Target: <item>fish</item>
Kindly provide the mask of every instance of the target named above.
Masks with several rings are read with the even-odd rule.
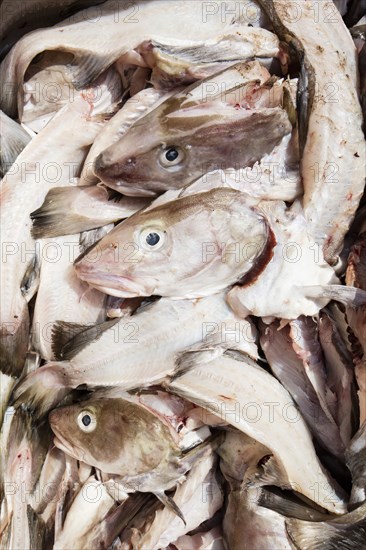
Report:
[[[78,184],[79,186],[95,184],[100,181],[94,172],[94,162],[98,155],[105,149],[121,138],[136,121],[156,107],[160,103],[165,100],[168,94],[158,91],[153,88],[148,88],[142,90],[126,101],[123,106],[106,124],[102,131],[98,134],[91,147],[85,160]]]
[[[190,358],[190,368],[186,370],[181,362],[181,374],[178,372],[164,383],[169,390],[213,413],[269,449],[278,467],[274,467],[273,462],[267,465],[267,480],[279,477],[286,488],[295,490],[326,510],[340,515],[347,511],[345,496],[335,482],[325,471],[316,454],[310,432],[289,393],[275,378],[254,362],[242,355],[238,356],[234,353],[225,352],[222,356],[206,362],[199,356],[194,366],[194,359]]]
[[[365,469],[366,441],[365,435],[366,427],[366,421],[364,421],[359,430],[355,433],[346,450],[346,462],[352,476],[352,487],[349,505],[349,509],[353,509],[366,500],[366,467]]]
[[[175,502],[183,514],[186,525],[167,507],[156,512],[154,519],[146,532],[142,533],[138,543],[140,548],[150,548],[154,550],[167,547],[178,538],[195,529],[202,523],[212,517],[223,505],[223,492],[216,477],[217,456],[213,454],[201,458],[194,463],[183,484],[178,486],[173,497]]]
[[[0,110],[0,125],[2,133],[1,143],[0,166],[0,177],[3,178],[6,173],[16,160],[18,156],[32,138],[23,127]]]
[[[52,350],[52,330],[57,322],[71,322],[89,325],[104,321],[105,313],[104,307],[105,297],[102,293],[87,288],[76,276],[73,267],[73,260],[82,250],[79,233],[65,238],[42,239],[40,246],[41,255],[40,280],[34,309],[31,332],[32,348],[39,352],[42,358],[49,361],[56,359]]]
[[[91,530],[115,507],[115,501],[109,494],[103,483],[97,480],[94,476],[90,476],[76,496],[65,518],[62,530],[55,538],[53,548],[58,550],[70,548],[78,550],[89,547],[88,543]]]
[[[150,407],[143,406],[139,399],[131,400],[128,396],[118,397],[117,391],[110,395],[105,392],[99,395],[95,392],[91,399],[72,405],[58,408],[51,411],[48,417],[51,428],[55,435],[54,442],[56,446],[67,454],[92,466],[113,477],[114,482],[128,493],[137,491],[142,492],[152,492],[164,503],[169,504],[170,498],[165,495],[165,491],[174,488],[177,483],[182,483],[195,461],[213,451],[218,446],[210,437],[197,446],[191,443],[185,453],[184,438],[179,441],[179,435],[170,422],[170,417],[157,413]],[[170,506],[185,521],[174,500]],[[107,446],[110,441],[118,442],[110,450],[106,453]]]
[[[85,9],[91,5],[101,4],[103,0],[71,0],[62,0],[56,4],[52,4],[47,0],[29,0],[25,3],[15,3],[10,0],[5,0],[1,3],[0,10],[0,32],[1,36],[0,49],[0,58],[3,58],[15,43],[25,34],[36,29],[54,24],[75,12],[80,10],[81,7]]]
[[[93,141],[104,121],[104,114],[112,110],[119,97],[120,89],[116,74],[112,69],[98,83],[100,94],[94,104],[87,94],[81,95],[61,109],[43,131],[38,134],[19,155],[17,162],[0,183],[0,195],[2,214],[1,218],[2,268],[0,354],[0,369],[6,374],[18,377],[23,366],[29,338],[29,318],[27,302],[31,299],[37,289],[38,281],[35,271],[39,265],[39,250],[31,234],[31,226],[30,213],[40,207],[50,189],[57,185],[68,185],[77,174],[85,157],[86,150]],[[16,226],[13,219],[17,220]]]
[[[150,201],[142,197],[125,197],[112,192],[101,185],[76,186],[54,187],[47,194],[41,207],[30,214],[33,224],[31,231],[34,239],[41,239],[58,237],[80,233],[117,222],[130,216],[148,205]]]
[[[275,548],[280,550],[293,550],[287,536],[285,526],[285,518],[273,510],[260,506],[258,502],[261,494],[261,477],[265,477],[264,469],[267,460],[274,460],[268,448],[237,430],[234,432],[227,432],[225,439],[218,450],[220,457],[220,468],[229,486],[226,509],[223,521],[223,535],[227,547],[234,550],[257,548],[263,550]]]
[[[207,531],[196,532],[195,534],[188,535],[184,535],[180,537],[174,542],[174,546],[179,550],[225,550],[221,528],[217,526]]]
[[[322,350],[312,321],[308,319],[296,325],[289,324],[281,328],[279,319],[267,325],[261,321],[259,326],[261,345],[272,372],[291,395],[316,440],[333,455],[344,461],[345,444],[341,437],[339,428],[332,414],[327,401],[331,392],[325,385],[326,371],[322,356]],[[310,346],[304,346],[301,340],[308,340]]]
[[[88,387],[105,386],[115,386],[127,390],[139,385],[143,387],[157,383],[167,375],[175,371],[177,357],[183,351],[199,343],[205,348],[224,349],[229,345],[234,346],[256,359],[258,353],[256,343],[256,331],[250,319],[243,321],[235,316],[227,305],[222,294],[197,300],[172,301],[168,299],[161,299],[143,307],[132,316],[115,319],[99,326],[83,327],[67,324],[61,325],[54,335],[54,351],[60,361],[40,367],[28,377],[19,382],[13,393],[13,400],[19,404],[26,403],[28,408],[34,411],[35,416],[42,416],[58,403],[70,390],[84,384]],[[164,330],[165,323],[169,324],[169,331]]]
[[[137,213],[120,224],[98,243],[98,258],[93,250],[75,261],[75,269],[79,278],[95,288],[113,296],[125,297],[158,295],[176,298],[194,298],[216,293],[241,279],[253,269],[261,257],[266,256],[271,240],[271,231],[254,200],[243,193],[230,189],[217,188],[207,192],[183,197]],[[189,260],[182,264],[181,260],[183,253]],[[96,261],[91,262],[92,255]]]
[[[176,1],[167,3],[163,0],[145,1],[141,0],[133,4],[116,4],[113,0],[109,0],[100,6],[95,6],[79,12],[51,28],[37,30],[25,36],[17,42],[2,62],[0,69],[0,81],[7,84],[0,97],[0,106],[10,116],[21,115],[23,100],[23,83],[25,73],[31,61],[39,54],[45,51],[63,51],[74,55],[74,62],[69,68],[70,75],[69,79],[73,86],[78,89],[88,86],[123,55],[126,62],[146,66],[135,49],[147,40],[153,39],[161,43],[175,44],[179,46],[193,47],[197,44],[219,42],[224,36],[227,42],[231,35],[233,43],[243,45],[238,60],[255,56],[272,57],[278,53],[278,38],[272,33],[264,29],[251,27],[241,23],[241,4],[245,5],[243,1],[238,3],[239,8],[236,14],[223,17],[220,9],[211,14],[203,0],[183,2]],[[95,27],[103,28],[103,38],[96,40]],[[225,7],[224,1],[220,0],[218,7]],[[202,24],[202,18],[206,18],[206,23]]]
[[[362,127],[362,112],[358,96],[358,76],[356,52],[351,36],[335,6],[330,2],[308,2],[301,6],[301,12],[295,16],[296,7],[283,0],[258,0],[272,22],[277,35],[295,51],[301,65],[298,100],[299,133],[301,156],[301,172],[304,189],[303,206],[308,232],[322,249],[326,260],[334,265],[341,250],[345,235],[354,217],[364,189],[365,179],[366,148]],[[331,49],[323,46],[330,41],[334,44]],[[318,10],[318,16],[314,18],[314,10]]]
[[[307,550],[318,550],[316,549],[328,550],[362,548],[364,545],[366,530],[366,504],[365,502],[356,509],[340,517],[326,521],[313,522],[296,519],[286,518],[286,526],[288,534],[296,549]]]
[[[273,233],[271,253],[267,258],[268,263],[263,268],[248,284],[236,284],[228,292],[227,299],[229,304],[239,316],[256,315],[270,321],[275,317],[294,321],[301,315],[310,316],[315,315],[333,299],[347,305],[353,309],[362,306],[366,295],[360,290],[350,289],[339,284],[339,280],[334,270],[325,259],[322,249],[308,231],[308,226],[299,202],[295,201],[289,211],[284,203],[273,201],[261,201],[261,209],[265,214]]]
[[[273,149],[292,129],[286,110],[282,108],[283,94],[283,83],[274,79],[262,80],[264,74],[270,74],[257,62],[237,64],[170,97],[135,123],[119,140],[100,153],[95,160],[94,173],[103,183],[125,194],[154,196],[170,189],[182,188],[212,170],[231,168],[237,169],[252,165]]]

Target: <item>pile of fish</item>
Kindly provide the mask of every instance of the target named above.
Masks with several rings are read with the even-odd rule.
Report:
[[[1,281],[0,374],[1,406],[0,547],[5,550],[159,550],[342,550],[366,548],[366,203],[365,199],[366,19],[363,1],[214,0],[81,0],[4,2],[0,9],[3,37],[0,44],[1,202]]]

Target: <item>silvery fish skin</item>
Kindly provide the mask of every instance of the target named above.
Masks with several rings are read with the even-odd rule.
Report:
[[[159,42],[188,47],[207,41],[220,41],[222,36],[232,35],[236,43],[241,36],[249,58],[255,55],[272,57],[278,53],[278,40],[275,35],[264,29],[248,27],[240,22],[242,0],[238,4],[238,10],[236,16],[221,15],[225,7],[223,0],[219,1],[217,12],[209,14],[204,0],[181,2],[177,0],[168,3],[164,0],[145,1],[141,0],[133,4],[125,2],[121,5],[109,0],[102,5],[84,10],[50,29],[35,31],[20,39],[2,62],[0,73],[1,81],[9,83],[6,93],[2,95],[0,102],[5,112],[11,116],[16,115],[17,108],[22,111],[22,86],[25,72],[34,56],[47,50],[59,50],[72,53],[75,57],[74,65],[70,69],[70,80],[77,89],[89,84],[123,55],[130,54],[134,60],[134,49],[147,40],[154,39]],[[97,21],[101,39],[96,41],[95,26]],[[20,89],[18,100],[16,91]],[[203,17],[207,21],[202,25]]]
[[[85,160],[80,178],[77,185],[88,185],[99,182],[99,178],[94,173],[94,162],[98,155],[105,149],[120,139],[136,121],[156,107],[162,101],[167,97],[167,93],[158,91],[153,88],[147,88],[134,95],[123,106],[106,124],[93,143]]]
[[[174,541],[174,546],[179,550],[225,550],[222,532],[221,528],[217,526],[207,531],[203,531],[190,535],[184,535],[180,537]]]
[[[0,110],[0,126],[2,135],[1,140],[0,167],[0,177],[2,178],[12,165],[20,153],[31,139],[31,136],[25,131],[23,127]]]
[[[301,63],[300,90],[298,97],[300,144],[302,152],[301,170],[304,188],[303,204],[308,231],[323,249],[328,262],[334,262],[342,247],[344,237],[354,216],[364,189],[365,181],[364,171],[366,150],[362,126],[362,112],[357,93],[358,87],[357,54],[352,39],[339,13],[331,2],[307,2],[301,5],[300,13],[294,14],[298,7],[283,0],[260,0],[260,4],[266,11],[280,37],[291,45],[297,52]],[[330,42],[334,45],[331,49],[322,46]]]
[[[273,510],[260,506],[258,502],[261,492],[260,488],[261,484],[260,477],[265,467],[265,460],[274,460],[269,449],[244,434],[240,432],[228,432],[224,441],[218,451],[221,458],[220,467],[230,487],[227,502],[223,524],[224,539],[227,547],[233,550],[259,548],[263,550],[292,550],[293,546],[289,542],[285,527],[285,518]],[[276,484],[276,479],[271,479],[272,483]],[[263,460],[264,467],[261,466]]]
[[[315,452],[310,433],[290,395],[277,380],[260,367],[248,359],[239,360],[227,354],[207,363],[200,358],[194,368],[172,380],[168,386],[171,391],[209,410],[269,449],[282,472],[282,479],[286,479],[287,488],[292,488],[331,512],[341,514],[347,511],[344,497],[334,481],[325,472]],[[287,414],[282,412],[289,407],[294,407],[296,411],[296,422],[292,422]],[[265,405],[268,401],[269,394],[272,402],[277,404],[270,415]],[[248,412],[251,406],[256,412]],[[276,437],[272,437],[275,429]]]
[[[258,64],[252,62],[245,64],[241,63],[188,88],[166,100],[132,126],[123,137],[100,154],[95,161],[95,174],[106,184],[125,194],[139,194],[154,195],[170,189],[179,189],[192,182],[211,170],[251,166],[274,148],[292,129],[287,113],[282,107],[283,97],[283,83],[271,79],[266,82],[262,80],[265,69]]]
[[[236,346],[253,358],[257,358],[256,336],[253,324],[248,320],[243,321],[236,317],[226,303],[222,294],[193,301],[186,300],[178,301],[162,299],[139,311],[133,317],[121,319],[118,323],[103,331],[101,327],[88,327],[73,339],[74,334],[72,325],[63,327],[64,335],[59,335],[59,349],[65,335],[71,342],[59,350],[67,360],[63,362],[49,364],[40,368],[20,384],[15,392],[15,397],[19,403],[26,402],[28,407],[34,406],[39,414],[46,412],[53,406],[71,389],[83,384],[90,386],[118,386],[122,389],[130,389],[138,385],[142,387],[156,383],[176,370],[176,361],[180,353],[198,343],[210,346],[210,334],[216,331],[218,339],[224,349],[230,344],[230,330],[237,340]],[[161,328],[169,323],[170,330],[166,331]],[[221,346],[215,341],[216,348]]]
[[[102,113],[108,112],[118,99],[120,88],[115,71],[111,70],[99,82],[98,86],[100,93],[97,103],[93,104],[87,94],[81,95],[74,101],[61,109],[43,131],[32,140],[19,156],[17,162],[1,182],[0,193],[2,213],[1,220],[2,264],[1,308],[1,369],[6,373],[18,376],[23,366],[25,355],[28,345],[28,310],[27,303],[33,295],[37,286],[34,275],[34,267],[37,263],[37,247],[31,233],[30,213],[41,206],[48,191],[56,185],[69,185],[85,157],[86,148],[91,144],[105,121]],[[64,138],[67,127],[67,139]],[[18,222],[14,226],[14,218]]]
[[[41,207],[30,214],[33,222],[32,234],[35,239],[41,239],[76,234],[110,224],[126,218],[148,205],[149,200],[141,197],[126,197],[113,195],[113,191],[109,192],[105,187],[97,185],[82,186],[54,187],[49,191]]]
[[[42,358],[49,361],[56,359],[52,350],[52,331],[56,322],[71,322],[85,324],[93,324],[103,321],[105,313],[104,307],[105,295],[93,289],[91,290],[77,278],[73,268],[73,260],[82,249],[80,242],[80,234],[50,239],[43,239],[40,243],[41,256],[40,275],[40,282],[37,294],[33,317],[32,330],[32,347],[39,352]]]
[[[186,196],[136,214],[120,224],[98,243],[97,252],[92,250],[74,264],[79,277],[94,287],[113,296],[125,297],[159,295],[181,298],[195,298],[215,293],[241,279],[255,266],[257,261],[265,252],[270,236],[266,220],[253,199],[235,190],[218,188],[204,193]],[[183,253],[186,261],[182,264]]]

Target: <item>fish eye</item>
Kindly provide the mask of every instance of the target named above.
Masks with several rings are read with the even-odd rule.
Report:
[[[163,245],[165,241],[165,232],[160,229],[154,228],[148,228],[141,231],[139,236],[140,246],[146,250],[156,250],[160,249]]]
[[[185,156],[184,151],[179,147],[173,146],[162,150],[160,154],[159,159],[160,163],[163,167],[167,168],[178,165],[180,163],[184,160]]]
[[[97,424],[95,414],[88,410],[84,410],[79,413],[79,414],[77,418],[77,423],[80,429],[85,432],[91,432],[95,430]]]

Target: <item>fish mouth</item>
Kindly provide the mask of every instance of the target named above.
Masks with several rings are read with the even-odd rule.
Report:
[[[108,187],[126,196],[137,197],[142,197],[155,198],[158,193],[150,189],[139,187],[132,185],[128,185],[125,181],[119,180],[107,180],[109,179],[104,180],[100,180]]]
[[[72,448],[62,436],[60,434],[55,436],[53,440],[55,447],[56,447],[66,453],[66,454],[75,458],[77,458]]]
[[[75,269],[79,278],[87,283],[94,288],[102,292],[112,296],[126,298],[141,296],[148,296],[152,294],[155,288],[155,284],[144,286],[140,285],[129,277],[116,275],[100,271],[84,272],[81,266],[76,265]]]

